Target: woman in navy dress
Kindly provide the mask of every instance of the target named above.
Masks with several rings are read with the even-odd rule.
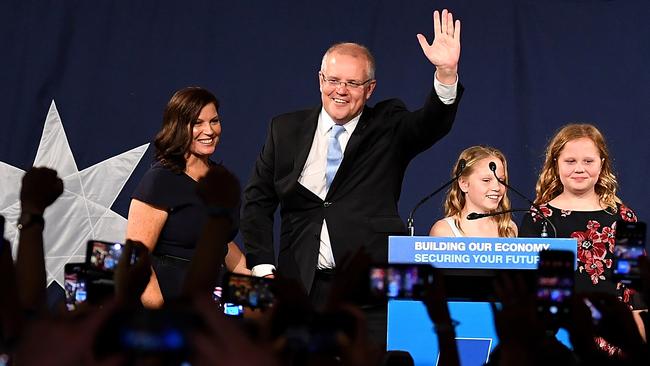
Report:
[[[197,87],[187,87],[176,92],[169,101],[164,113],[162,127],[155,138],[156,161],[144,176],[133,194],[128,217],[127,238],[143,242],[152,251],[153,272],[149,284],[142,297],[143,305],[151,307],[160,307],[164,300],[178,296],[203,225],[210,212],[196,192],[197,181],[206,174],[210,166],[216,164],[209,159],[221,138],[221,121],[218,113],[219,103],[215,96],[207,90]],[[235,243],[229,242],[226,257],[226,267],[232,271],[247,273],[245,258]],[[233,209],[232,216],[236,228],[239,214]]]

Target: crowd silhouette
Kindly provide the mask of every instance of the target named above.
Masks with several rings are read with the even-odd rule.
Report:
[[[338,268],[327,303],[323,309],[315,310],[301,283],[278,276],[272,280],[273,305],[263,309],[246,309],[242,317],[227,317],[212,296],[223,262],[234,222],[227,216],[212,216],[204,225],[179,298],[168,301],[159,309],[144,308],[140,298],[151,277],[151,255],[141,242],[127,240],[113,275],[114,289],[110,297],[96,304],[86,302],[69,311],[62,305],[55,311],[46,306],[46,275],[42,235],[44,226],[57,224],[37,219],[63,192],[63,181],[49,168],[32,168],[24,175],[20,197],[22,210],[17,256],[14,262],[9,241],[3,239],[0,248],[0,365],[360,365],[411,365],[414,360],[404,351],[387,351],[368,338],[366,319],[361,307],[363,287],[368,279],[369,255],[359,250]],[[569,349],[556,340],[554,333],[537,313],[534,294],[522,278],[503,274],[495,281],[494,322],[499,339],[498,347],[490,357],[489,365],[647,365],[650,350],[634,319],[630,307],[614,296],[594,293],[586,296],[602,316],[596,325],[584,297],[576,295],[572,300],[570,316],[564,327],[568,330],[573,348]],[[442,273],[434,269],[434,285],[427,285],[422,301],[434,326],[440,351],[438,365],[460,365],[455,337],[455,322],[450,318]],[[214,165],[198,184],[198,194],[209,206],[236,207],[239,202],[239,181],[222,165]],[[641,267],[642,286],[637,289],[647,304],[650,300],[650,262],[642,256]],[[611,355],[599,348],[595,340],[599,337],[619,348],[621,352]],[[642,316],[647,328],[648,317],[645,312]]]

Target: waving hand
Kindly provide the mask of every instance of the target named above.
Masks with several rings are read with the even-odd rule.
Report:
[[[441,15],[437,10],[433,12],[434,36],[433,42],[429,44],[425,36],[421,34],[416,35],[420,44],[424,54],[437,69],[438,78],[442,83],[451,84],[456,80],[456,76],[460,54],[460,35],[461,25],[459,20],[454,21],[452,13],[448,11],[444,8]]]

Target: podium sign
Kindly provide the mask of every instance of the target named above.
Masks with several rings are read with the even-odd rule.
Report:
[[[470,272],[480,270],[493,272],[500,270],[533,270],[537,268],[538,252],[545,249],[560,250],[578,251],[576,239],[532,238],[483,238],[471,237],[461,238],[413,236],[415,237],[391,236],[389,240],[389,263],[405,263],[430,264],[438,268]],[[410,352],[414,359],[416,365],[436,365],[438,358],[438,346],[436,336],[424,305],[420,301],[390,300],[388,304],[388,324],[387,345],[388,350],[404,350]],[[498,341],[494,327],[491,309],[489,302],[449,301],[450,316],[461,323],[456,329],[456,336],[462,366],[482,365]],[[562,329],[558,334],[558,339],[568,345],[568,335]],[[471,287],[465,291],[473,291]]]
[[[412,237],[398,236],[390,236],[388,263],[408,263],[431,264],[438,268],[471,269],[537,269],[539,251],[549,249],[574,251],[574,257],[577,250],[576,239],[561,238],[557,239],[545,238],[486,238],[470,237],[460,238],[416,236]]]

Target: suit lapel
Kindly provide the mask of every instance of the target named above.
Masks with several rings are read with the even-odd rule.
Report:
[[[276,185],[282,188],[279,194],[283,195],[300,185],[298,180],[310,151],[318,121],[318,116],[320,111],[320,107],[308,112],[304,119],[297,121],[293,124],[286,127],[290,129],[287,135],[289,143],[296,147],[291,150],[293,153],[292,168],[291,172],[276,182]],[[317,196],[312,193],[308,198],[319,200]]]
[[[311,148],[318,123],[318,118],[321,108],[321,106],[312,110],[304,121],[303,120],[300,126],[300,130],[297,134],[296,147],[296,154],[294,158],[293,170],[292,175],[294,175],[296,181],[302,171]]]
[[[358,124],[349,140],[345,150],[343,159],[331,185],[326,197],[326,201],[334,193],[348,174],[353,165],[366,128],[367,128],[372,118],[372,109],[368,107],[364,107],[364,111]]]

